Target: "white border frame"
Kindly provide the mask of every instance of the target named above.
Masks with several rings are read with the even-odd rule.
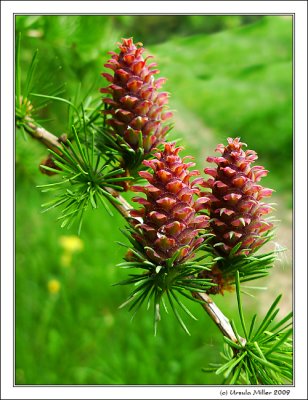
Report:
[[[14,227],[13,223],[14,207],[14,167],[13,128],[14,124],[13,95],[13,48],[13,14],[50,13],[76,13],[80,14],[87,13],[99,14],[114,13],[139,13],[143,14],[160,13],[174,13],[175,5],[172,1],[149,1],[143,2],[129,1],[49,1],[1,2],[1,81],[2,85],[1,92],[1,186],[2,191],[1,204],[1,236],[2,240],[1,273],[1,399],[117,399],[163,398],[170,399],[214,399],[226,397],[221,392],[226,387],[212,386],[94,386],[48,386],[13,386],[13,283]],[[286,386],[292,393],[286,397],[272,396],[276,398],[307,399],[307,262],[307,226],[305,222],[307,218],[307,99],[307,1],[177,1],[176,6],[176,14],[241,13],[279,14],[284,13],[295,14],[295,155],[295,183],[296,193],[294,206],[295,212],[295,230],[296,234],[295,249],[296,271],[295,278],[295,300],[297,316],[295,330],[296,355],[295,360],[295,387]],[[243,387],[233,386],[238,390],[245,391],[245,387],[252,395],[246,394],[245,399],[254,398],[268,398],[268,396],[253,396],[254,386]],[[235,395],[229,397],[235,399],[244,397]],[[266,391],[270,391],[274,388],[270,387]]]

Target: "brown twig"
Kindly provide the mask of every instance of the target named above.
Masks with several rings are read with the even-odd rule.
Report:
[[[113,202],[114,207],[115,207],[122,216],[127,220],[133,219],[137,220],[141,223],[144,221],[140,218],[136,217],[132,218],[130,215],[130,211],[132,208],[130,204],[115,190],[111,188],[108,188],[104,187],[104,190],[108,191],[115,199],[119,200],[121,204],[118,204],[118,202]]]
[[[238,340],[231,325],[229,320],[221,311],[218,307],[213,301],[208,294],[204,293],[197,292],[193,292],[192,295],[197,299],[203,301],[202,306],[208,314],[218,327],[222,334],[227,337],[231,340],[237,344]],[[246,341],[243,337],[239,337],[241,344],[245,345]]]
[[[52,150],[58,153],[58,154],[62,154],[61,149],[61,144],[62,142],[61,138],[54,135],[43,128],[36,125],[32,122],[26,122],[28,123],[24,125],[25,130],[35,139],[39,141],[47,147]]]
[[[193,292],[192,295],[197,299],[202,301],[202,306],[217,326],[224,336],[225,336],[237,344],[238,340],[231,325],[229,320],[221,311],[207,293]],[[63,139],[54,135],[43,128],[36,126],[33,122],[28,122],[24,129],[34,138],[46,146],[61,155],[61,150]],[[108,191],[117,201],[111,203],[126,220],[131,220],[132,218],[129,212],[132,207],[115,189],[104,187],[104,190]],[[243,346],[246,342],[246,339],[239,337],[240,341]],[[142,223],[142,218],[133,218],[137,220]]]

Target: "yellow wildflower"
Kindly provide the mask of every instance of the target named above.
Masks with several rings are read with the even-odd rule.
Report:
[[[63,251],[65,252],[61,255],[60,260],[60,262],[61,266],[66,267],[70,267],[72,260],[72,253],[67,251]]]
[[[84,247],[84,243],[83,242],[78,236],[72,235],[70,236],[61,236],[59,239],[60,244],[63,249],[68,252],[71,253],[82,251]]]
[[[61,287],[61,286],[60,282],[56,279],[50,279],[47,284],[48,290],[51,294],[55,294],[59,292]]]

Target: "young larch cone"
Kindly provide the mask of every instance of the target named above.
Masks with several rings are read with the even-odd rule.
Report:
[[[56,165],[52,156],[53,155],[48,155],[47,157],[42,160],[39,166],[40,172],[49,176],[55,175],[57,173],[54,171],[48,170],[43,168],[42,166],[45,166],[51,168],[55,170],[61,170],[61,168]]]
[[[178,254],[175,263],[179,264],[192,257],[194,252],[204,240],[198,234],[201,229],[208,227],[209,216],[196,214],[208,199],[201,197],[194,199],[194,195],[200,193],[196,185],[203,181],[203,178],[196,178],[190,182],[191,177],[200,174],[195,170],[189,171],[188,168],[196,165],[191,162],[185,163],[178,154],[181,148],[172,143],[164,143],[164,151],[156,153],[154,159],[142,161],[144,165],[151,168],[154,172],[140,171],[139,175],[148,181],[150,185],[142,186],[133,186],[132,190],[136,192],[143,192],[147,198],[138,197],[132,199],[143,206],[140,210],[131,210],[131,216],[142,218],[143,223],[136,225],[135,239],[146,248],[146,253],[150,260],[164,266],[164,261]]]
[[[145,154],[149,153],[156,146],[163,141],[170,126],[163,125],[163,121],[171,117],[172,113],[166,110],[166,105],[168,101],[168,96],[167,92],[159,92],[158,90],[166,80],[165,78],[154,79],[154,75],[158,73],[155,62],[147,65],[147,61],[153,56],[149,56],[144,59],[142,55],[144,51],[141,43],[134,44],[132,38],[124,39],[119,44],[120,53],[108,52],[113,56],[104,66],[113,70],[113,75],[106,73],[101,74],[110,82],[110,85],[100,90],[103,93],[111,94],[111,98],[104,98],[103,101],[107,106],[106,114],[112,116],[106,121],[113,129],[115,133],[121,137],[131,148],[135,150],[142,146]]]
[[[212,191],[207,195],[209,199],[207,206],[210,212],[210,227],[215,236],[214,240],[216,244],[215,248],[220,255],[224,256],[228,256],[233,248],[238,244],[239,247],[234,255],[249,255],[259,248],[266,240],[266,232],[272,229],[273,225],[263,217],[272,210],[272,206],[261,201],[265,197],[271,196],[273,189],[264,188],[257,183],[269,172],[261,166],[250,166],[258,158],[256,152],[252,150],[243,151],[242,147],[247,145],[240,142],[239,138],[228,138],[228,145],[219,144],[216,149],[222,155],[219,157],[208,157],[207,161],[217,163],[217,168],[205,168],[205,173],[211,176],[203,185]]]

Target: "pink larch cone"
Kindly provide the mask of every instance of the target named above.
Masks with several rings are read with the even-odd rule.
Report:
[[[178,264],[193,256],[194,252],[203,241],[199,234],[200,230],[208,226],[208,215],[196,215],[207,199],[199,197],[195,200],[194,195],[199,193],[199,189],[195,186],[204,180],[198,177],[191,182],[191,176],[200,175],[198,171],[189,171],[188,168],[195,165],[191,162],[185,163],[178,154],[181,148],[172,143],[164,143],[164,151],[156,153],[154,159],[143,161],[143,164],[152,169],[153,173],[143,171],[138,174],[150,183],[145,186],[132,186],[133,191],[145,193],[146,197],[134,197],[134,201],[142,205],[141,209],[131,211],[131,217],[139,217],[143,218],[143,223],[137,225],[138,232],[133,237],[146,248],[146,253],[151,261],[163,265],[164,261],[174,256],[178,252],[176,263]]]
[[[218,166],[214,168],[205,168],[205,173],[211,176],[206,182],[204,186],[210,189],[209,200],[207,206],[210,212],[211,219],[210,224],[211,229],[215,236],[214,242],[217,244],[216,249],[219,254],[223,256],[228,256],[233,248],[240,243],[241,243],[235,255],[248,255],[252,253],[262,245],[266,240],[266,234],[274,225],[263,217],[270,212],[272,208],[270,205],[260,201],[265,197],[271,196],[273,190],[265,188],[258,184],[262,177],[267,176],[267,171],[261,166],[250,166],[258,158],[256,153],[250,149],[245,151],[241,148],[246,144],[240,142],[239,138],[228,138],[228,145],[219,144],[215,150],[223,154],[219,157],[208,157],[206,161],[215,163]]]
[[[124,39],[119,44],[120,53],[109,52],[112,56],[105,66],[113,71],[113,75],[106,73],[101,74],[111,83],[106,88],[102,88],[100,92],[110,94],[109,98],[102,99],[107,106],[106,114],[110,116],[107,122],[112,128],[114,133],[120,136],[133,149],[135,150],[142,146],[145,155],[163,141],[170,126],[164,125],[164,121],[172,116],[171,112],[166,110],[166,105],[168,101],[168,94],[158,90],[165,81],[165,78],[154,79],[154,75],[160,72],[155,67],[155,63],[147,64],[148,60],[153,56],[149,56],[144,59],[142,55],[144,51],[141,43],[134,44],[132,38]]]

